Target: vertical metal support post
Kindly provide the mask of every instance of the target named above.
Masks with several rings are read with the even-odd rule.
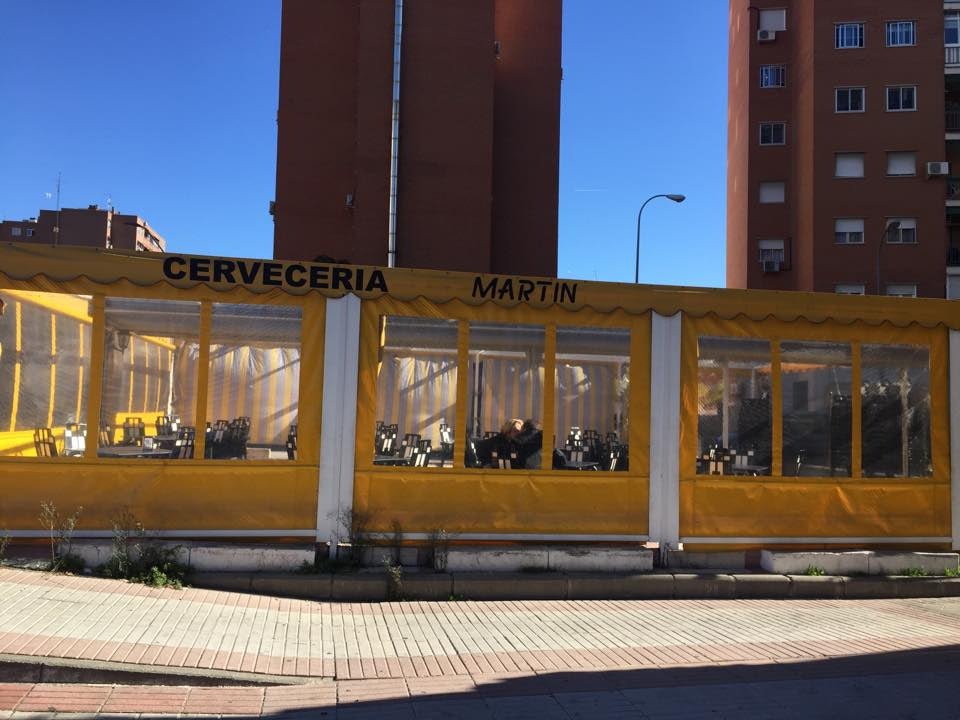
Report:
[[[650,424],[649,540],[660,543],[662,563],[666,549],[676,549],[679,543],[679,506],[680,400],[681,395],[680,378],[682,313],[667,317],[653,313],[651,333]]]

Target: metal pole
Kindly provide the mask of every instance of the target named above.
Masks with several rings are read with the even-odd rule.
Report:
[[[682,202],[686,199],[684,195],[676,194],[657,194],[648,198],[641,206],[638,212],[637,219],[636,249],[635,256],[635,284],[639,283],[639,260],[640,238],[640,222],[643,210],[647,203],[656,198],[665,197],[675,202]]]

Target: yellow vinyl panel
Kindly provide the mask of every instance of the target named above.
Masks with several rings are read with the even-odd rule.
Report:
[[[146,460],[106,462],[45,458],[28,460],[12,459],[3,465],[5,493],[0,494],[0,528],[11,530],[39,529],[39,516],[41,502],[54,502],[61,514],[72,514],[77,507],[84,507],[77,530],[111,530],[113,517],[127,509],[150,530],[301,530],[315,528],[318,476],[315,468],[266,462],[206,462],[200,478],[195,464],[178,460],[152,461]]]
[[[832,322],[726,319],[709,316],[701,318],[684,318],[682,342],[680,535],[691,537],[877,537],[882,536],[927,537],[950,535],[950,478],[947,394],[947,341],[945,328],[842,325]],[[697,338],[702,336],[831,341],[853,343],[854,356],[853,381],[859,381],[859,343],[912,344],[930,347],[931,453],[934,471],[933,477],[870,479],[860,477],[860,402],[855,398],[852,435],[855,474],[850,478],[696,476],[695,458],[697,443]],[[773,413],[774,429],[783,423],[779,413]]]
[[[394,471],[374,470],[357,472],[355,478],[354,511],[366,517],[369,531],[389,533],[395,520],[407,532],[428,532],[439,528],[451,533],[623,534],[644,535],[648,532],[647,480],[626,473],[506,471],[480,470],[419,472],[407,467]]]

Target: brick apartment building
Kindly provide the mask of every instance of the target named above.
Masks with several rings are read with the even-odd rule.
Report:
[[[311,259],[320,254],[364,264],[556,276],[561,38],[561,0],[335,0],[283,0],[276,194],[272,209],[275,225],[274,256],[279,259]]]
[[[856,293],[960,297],[960,2],[924,0],[730,0],[727,225],[727,285],[733,287]]]
[[[40,210],[38,217],[25,220],[0,220],[0,241],[29,242],[44,244],[82,245],[104,248],[142,251],[165,252],[166,241],[154,231],[140,216],[117,213],[113,208],[102,209],[95,205],[91,205],[86,208],[63,208],[59,210]]]

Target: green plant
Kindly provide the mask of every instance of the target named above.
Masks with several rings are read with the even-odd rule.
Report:
[[[400,556],[403,539],[403,533],[401,525],[398,520],[394,519],[391,524],[392,530],[392,538],[393,558],[397,566],[401,564]]]
[[[453,593],[448,597],[448,601],[455,602],[465,601],[467,598],[461,594]]]
[[[431,549],[431,563],[435,571],[440,572],[444,572],[447,570],[449,549],[451,539],[450,535],[446,530],[438,528],[431,531],[429,536],[429,540]]]
[[[0,537],[0,565],[5,558],[7,548],[10,542],[10,536],[5,529]]]
[[[947,568],[944,573],[946,577],[955,578],[960,576],[960,568]]]
[[[54,502],[41,502],[41,512],[39,518],[42,525],[49,531],[51,558],[50,571],[72,571],[83,570],[83,560],[72,553],[72,543],[73,535],[83,509],[80,505],[71,516],[61,516]]]
[[[178,589],[182,587],[188,568],[175,560],[181,546],[165,547],[147,542],[147,536],[144,527],[129,510],[124,509],[113,518],[113,534],[111,559],[100,569],[102,574],[112,577],[137,582],[156,587],[172,587]]]
[[[901,576],[918,577],[924,577],[930,575],[925,569],[918,567],[912,567],[910,568],[906,568],[899,570],[896,574]]]
[[[803,574],[807,576],[825,576],[826,572],[823,568],[812,565],[809,565],[806,569]]]
[[[383,564],[387,574],[387,596],[389,600],[399,600],[403,598],[403,567],[398,563],[394,564],[389,556],[383,557]]]
[[[349,556],[345,559],[338,556],[338,560],[357,567],[362,564],[366,549],[369,545],[369,534],[367,530],[370,519],[370,514],[351,508],[341,507],[338,511],[331,513],[330,517],[334,518],[336,522],[337,539],[339,543],[346,538],[350,548]]]

